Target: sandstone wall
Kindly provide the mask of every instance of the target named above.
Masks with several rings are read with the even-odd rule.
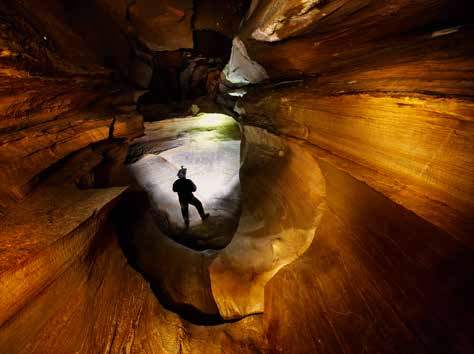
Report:
[[[312,156],[297,145],[279,138],[259,128],[244,125],[243,134],[241,178],[242,200],[242,212],[238,228],[230,244],[220,252],[209,268],[212,292],[220,313],[226,319],[237,318],[254,313],[263,313],[265,284],[283,267],[298,258],[310,245],[325,208],[325,182],[317,164]]]
[[[269,1],[260,1],[239,34],[251,59],[261,65],[269,75],[267,83],[247,92],[234,107],[243,123],[265,128],[282,139],[299,145],[302,152],[310,152],[324,177],[328,207],[316,230],[312,244],[304,254],[279,272],[265,287],[264,325],[269,347],[278,352],[358,353],[363,352],[471,352],[473,344],[467,323],[472,321],[470,273],[473,268],[473,166],[474,148],[473,127],[472,26],[466,15],[472,4],[441,1],[417,3],[402,1],[367,1],[289,2],[279,8]]]
[[[144,278],[129,265],[118,243],[119,238],[110,220],[112,210],[121,200],[130,182],[124,174],[123,165],[130,140],[143,134],[142,118],[136,111],[135,104],[138,93],[117,80],[117,71],[106,69],[100,53],[88,48],[87,34],[94,26],[98,14],[89,22],[80,16],[73,19],[66,16],[67,9],[55,1],[48,3],[35,14],[38,4],[6,2],[1,4],[2,22],[0,69],[0,226],[0,353],[128,352],[185,353],[251,352],[262,346],[262,316],[253,316],[238,322],[209,327],[192,324],[162,306]],[[164,285],[171,291],[187,290],[193,300],[193,291],[202,292],[204,311],[217,310],[210,294],[210,288],[200,284],[191,288],[188,283],[194,273],[182,279],[182,288],[175,287],[177,269],[167,273],[169,279]],[[177,250],[175,263],[163,263],[164,274],[173,265],[185,266],[180,257],[191,263],[195,258]],[[157,256],[170,255],[165,246],[159,248]],[[116,12],[106,13],[118,19],[121,13],[118,7]],[[201,267],[205,276],[207,271],[206,260]],[[84,49],[80,56],[75,56],[75,49]],[[88,6],[80,8],[86,16]],[[164,238],[163,244],[172,242]]]

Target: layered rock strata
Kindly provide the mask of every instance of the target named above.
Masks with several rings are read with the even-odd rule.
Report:
[[[472,322],[472,306],[468,303],[473,291],[466,269],[473,269],[472,233],[473,229],[472,180],[473,137],[472,130],[472,56],[474,52],[470,40],[471,25],[465,14],[471,4],[463,3],[451,8],[449,2],[433,1],[430,7],[403,2],[329,2],[323,6],[339,5],[338,10],[302,24],[305,34],[293,38],[294,27],[290,21],[278,21],[278,14],[283,8],[273,8],[270,2],[260,1],[239,35],[245,44],[250,58],[264,67],[273,83],[249,91],[234,107],[243,123],[264,127],[284,139],[298,144],[315,158],[325,180],[328,210],[324,213],[311,246],[305,254],[279,272],[265,287],[264,327],[271,347],[282,351],[335,353],[342,352],[469,352],[474,347],[466,323]],[[255,36],[257,30],[273,28],[273,38]],[[290,328],[299,328],[297,338]],[[301,288],[296,284],[313,284]]]
[[[235,353],[470,353],[474,351],[472,332],[474,254],[472,240],[473,77],[472,6],[468,1],[431,0],[426,2],[365,0],[357,1],[253,1],[238,35],[232,75],[247,79],[232,83],[223,74],[219,99],[237,111],[243,127],[242,217],[232,242],[221,253],[194,251],[178,245],[159,233],[144,198],[135,205],[126,189],[129,182],[121,166],[130,140],[144,133],[140,117],[135,110],[136,93],[123,82],[131,82],[130,71],[146,86],[150,71],[131,62],[137,58],[136,30],[159,33],[163,40],[152,45],[190,46],[187,24],[183,32],[171,30],[178,20],[188,23],[189,1],[181,8],[172,1],[153,4],[159,11],[134,11],[148,2],[99,1],[67,7],[55,0],[45,4],[4,0],[0,6],[0,165],[0,352],[13,353],[32,352]],[[128,255],[138,245],[121,233],[148,235],[143,247],[152,249],[160,258],[146,257],[136,268],[158,263],[157,273],[145,275],[162,281],[155,297],[145,280],[127,262],[120,245]],[[108,221],[114,208],[124,228]],[[191,307],[198,310],[196,318],[182,319]],[[181,305],[169,312],[156,298],[161,296],[164,306]],[[128,15],[138,26],[130,29]],[[223,31],[217,22],[212,30]],[[139,54],[141,63],[150,57]],[[206,19],[201,26],[212,27]],[[236,20],[228,29],[236,30]]]

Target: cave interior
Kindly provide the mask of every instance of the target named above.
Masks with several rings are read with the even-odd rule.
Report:
[[[30,353],[301,353],[342,354],[383,353],[474,353],[474,40],[474,5],[471,0],[113,0],[67,1],[0,0],[0,354]],[[181,166],[185,166],[210,217],[202,221],[194,207],[190,207],[190,226],[184,226],[179,202],[171,187]]]

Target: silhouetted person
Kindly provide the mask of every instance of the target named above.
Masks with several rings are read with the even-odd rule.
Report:
[[[210,215],[207,213],[205,213],[202,204],[193,194],[197,189],[195,185],[191,180],[186,178],[187,169],[182,166],[177,175],[180,178],[174,182],[173,187],[173,191],[178,193],[179,200],[181,207],[182,214],[186,227],[189,227],[189,213],[188,208],[189,204],[190,204],[196,207],[202,220],[205,220]]]

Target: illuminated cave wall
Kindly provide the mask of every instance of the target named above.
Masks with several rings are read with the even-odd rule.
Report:
[[[404,0],[252,1],[240,29],[241,12],[225,6],[210,6],[208,1],[134,1],[97,0],[87,4],[50,1],[46,4],[8,0],[0,4],[0,293],[0,352],[13,353],[103,352],[156,353],[471,353],[473,349],[473,249],[473,78],[472,5],[467,1],[432,0],[420,2]],[[242,214],[236,234],[227,248],[213,255],[188,249],[161,235],[153,222],[127,223],[135,232],[146,232],[159,238],[163,275],[179,296],[181,287],[191,295],[185,300],[230,321],[211,326],[189,322],[160,304],[143,277],[129,265],[118,243],[111,217],[116,207],[126,208],[128,180],[122,168],[130,141],[143,134],[142,116],[136,112],[137,88],[147,88],[154,70],[153,51],[193,47],[192,28],[215,30],[234,38],[231,59],[220,79],[217,101],[241,122],[243,143],[241,176]]]

